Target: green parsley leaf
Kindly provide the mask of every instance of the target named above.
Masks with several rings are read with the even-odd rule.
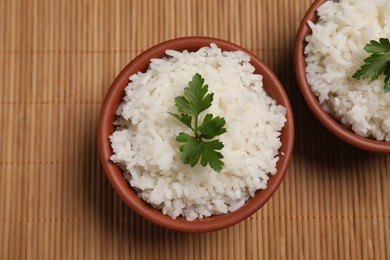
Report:
[[[374,80],[378,78],[384,71],[390,59],[390,52],[389,52],[385,54],[373,54],[369,57],[364,60],[365,64],[351,77],[358,79],[369,79]]]
[[[224,118],[218,117],[218,116],[213,118],[213,114],[207,114],[204,119],[203,122],[202,126],[199,127],[199,130],[203,137],[207,139],[211,139],[226,132],[226,128],[224,128],[225,123],[226,123]]]
[[[384,83],[385,81],[385,84],[384,89],[385,93],[390,92],[390,76],[387,76],[385,79]]]
[[[217,150],[221,150],[224,146],[222,142],[218,140],[212,140],[214,141],[207,142],[203,142],[202,144],[204,148],[202,152],[201,161],[201,165],[206,167],[207,163],[211,166],[210,167],[219,172],[220,172],[224,164],[222,160],[223,156],[220,152],[217,152]]]
[[[185,164],[189,164],[193,166],[197,164],[201,156],[203,150],[203,146],[201,144],[196,138],[185,133],[181,132],[176,138],[175,140],[184,144],[180,146],[181,157],[180,158]]]
[[[384,89],[385,93],[390,92],[390,43],[389,39],[385,38],[381,38],[378,42],[373,40],[368,44],[363,49],[372,55],[364,60],[364,63],[359,70],[355,72],[355,73],[352,77],[356,79],[367,79],[374,80],[378,78],[383,73],[386,77],[384,81],[385,82]]]
[[[192,129],[193,129],[191,125],[192,121],[192,117],[188,115],[184,114],[182,114],[179,116],[178,114],[170,113],[168,114],[170,114],[183,123]]]
[[[199,114],[206,110],[212,105],[213,97],[213,93],[208,93],[208,85],[204,85],[204,80],[198,72],[193,77],[188,86],[184,90],[184,96],[179,96],[175,98],[175,105],[182,114],[168,113],[190,128],[194,135],[192,136],[181,131],[175,140],[183,144],[179,147],[181,154],[180,159],[186,164],[194,166],[200,161],[200,164],[205,167],[207,164],[216,171],[220,172],[224,164],[222,160],[224,156],[219,152],[224,146],[222,142],[218,140],[211,140],[215,137],[227,132],[225,127],[226,122],[224,118],[217,116],[215,117],[211,114],[207,114],[204,118],[202,124],[199,125]],[[191,123],[193,122],[192,117],[194,117],[194,125]],[[210,140],[210,141],[206,141],[203,139]]]
[[[222,160],[223,155],[216,150],[220,150],[224,147],[223,143],[218,140],[214,140],[209,142],[198,141],[196,138],[185,133],[181,132],[176,138],[175,140],[184,144],[180,146],[181,155],[180,159],[186,164],[190,164],[192,166],[196,165],[200,158],[201,162],[201,165],[204,166],[210,165],[210,167],[219,172],[222,168],[224,164]]]
[[[374,40],[371,40],[369,44],[367,44],[364,48],[365,51],[369,53],[379,53],[388,52],[390,49],[390,43],[389,39],[383,38],[381,38],[378,42]]]
[[[189,82],[189,86],[184,89],[184,96],[180,96],[175,98],[175,102],[179,112],[191,114],[196,117],[202,112],[210,107],[212,103],[213,99],[213,94],[206,94],[208,90],[208,85],[204,85],[204,80],[201,75],[197,73],[193,77],[191,82]]]

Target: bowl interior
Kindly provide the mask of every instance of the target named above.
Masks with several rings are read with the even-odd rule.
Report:
[[[230,226],[239,222],[253,214],[256,211],[268,200],[278,187],[285,174],[292,154],[294,137],[294,128],[292,112],[288,98],[282,86],[277,78],[271,70],[261,61],[251,53],[238,45],[219,39],[203,37],[186,37],[176,39],[161,43],[145,51],[128,64],[116,78],[108,92],[104,101],[100,115],[98,139],[99,151],[101,162],[105,172],[109,180],[122,199],[134,210],[147,219],[157,224],[174,230],[192,232],[201,232],[217,230]],[[151,59],[165,56],[165,50],[172,49],[180,51],[184,50],[195,51],[202,47],[210,45],[212,43],[216,43],[222,50],[229,51],[241,50],[249,54],[251,58],[251,64],[256,68],[256,72],[263,75],[263,84],[266,91],[271,96],[280,104],[287,108],[287,121],[281,133],[282,146],[279,151],[280,159],[277,165],[277,174],[269,179],[267,189],[258,191],[254,197],[248,200],[246,204],[238,210],[224,215],[214,216],[202,219],[195,220],[190,222],[181,217],[174,219],[161,213],[139,198],[122,175],[121,169],[109,159],[113,152],[108,138],[115,130],[113,123],[116,118],[115,112],[124,94],[124,89],[127,85],[129,76],[139,71],[146,71]]]
[[[318,100],[311,90],[311,87],[307,81],[306,72],[306,65],[304,51],[306,44],[305,37],[312,33],[308,25],[308,21],[316,22],[318,18],[316,12],[319,6],[320,6],[328,0],[316,0],[308,10],[302,21],[296,37],[294,62],[296,75],[301,92],[310,109],[317,119],[331,132],[339,138],[348,143],[360,149],[373,152],[386,153],[390,153],[390,142],[378,141],[360,136],[349,130],[343,126],[336,120],[334,119],[323,109]]]

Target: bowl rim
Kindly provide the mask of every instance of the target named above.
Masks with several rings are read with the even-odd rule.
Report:
[[[114,189],[125,203],[133,210],[146,219],[160,226],[178,231],[193,232],[204,232],[213,231],[229,227],[242,221],[254,213],[265,204],[276,190],[282,181],[285,175],[292,156],[294,140],[294,121],[291,106],[287,95],[283,87],[278,79],[271,69],[262,61],[249,51],[242,47],[230,42],[216,38],[197,36],[188,36],[174,39],[162,42],[146,50],[140,54],[124,67],[115,79],[108,91],[105,97],[100,113],[98,127],[98,139],[99,157],[105,173],[107,177]],[[214,215],[207,218],[188,221],[181,217],[174,219],[153,208],[137,196],[134,190],[123,177],[122,172],[118,166],[109,160],[112,153],[112,149],[108,137],[112,132],[113,125],[112,123],[116,117],[112,110],[116,110],[123,97],[123,91],[128,83],[131,69],[141,65],[142,63],[143,72],[149,65],[151,58],[162,57],[162,50],[172,49],[181,51],[185,49],[193,50],[197,49],[215,42],[221,49],[230,51],[235,50],[240,50],[246,52],[251,58],[251,65],[254,61],[257,66],[256,71],[259,69],[264,71],[263,77],[268,77],[274,84],[271,88],[279,94],[282,101],[279,103],[285,106],[287,111],[286,116],[287,120],[282,130],[285,131],[286,141],[285,139],[279,152],[285,154],[280,157],[277,165],[278,173],[270,177],[269,181],[272,185],[261,191],[261,197],[256,193],[255,197],[249,199],[244,206],[236,211],[221,215]],[[121,97],[118,103],[114,100],[118,98],[118,94]]]
[[[347,129],[329,115],[321,106],[317,98],[311,90],[311,87],[308,82],[306,76],[306,65],[304,51],[306,44],[305,37],[311,33],[311,31],[308,25],[308,21],[315,23],[318,18],[316,12],[319,6],[329,0],[317,0],[312,3],[302,20],[296,37],[294,55],[294,62],[295,72],[298,83],[298,85],[303,96],[310,109],[317,119],[332,133],[340,139],[360,149],[372,152],[381,153],[390,153],[390,142],[373,140],[359,135]]]

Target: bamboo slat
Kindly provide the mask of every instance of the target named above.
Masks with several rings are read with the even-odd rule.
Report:
[[[299,93],[293,70],[293,44],[300,21],[312,1],[306,0],[289,1],[285,0],[214,0],[114,0],[110,1],[80,0],[55,1],[47,0],[0,0],[0,259],[222,259],[390,259],[390,156],[363,152],[343,143],[330,134],[312,116]],[[100,166],[97,151],[97,124],[99,111],[105,94],[116,75],[131,59],[144,50],[162,41],[187,35],[202,35],[226,39],[249,49],[270,65],[283,83],[293,106],[297,133],[293,159],[285,180],[270,201],[249,219],[228,229],[204,234],[192,234],[173,232],[151,224],[130,210],[119,198],[109,184]]]

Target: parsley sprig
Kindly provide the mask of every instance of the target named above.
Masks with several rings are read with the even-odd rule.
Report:
[[[365,65],[364,63],[361,67],[352,77],[356,79],[367,79],[374,80],[378,78],[382,74],[386,75],[384,82],[384,93],[390,92],[390,40],[386,38],[382,38],[378,41],[372,40],[363,48],[367,52],[372,54],[364,60]]]
[[[204,79],[198,73],[193,76],[192,80],[184,90],[184,96],[177,96],[175,99],[175,104],[181,114],[169,113],[192,130],[193,134],[192,136],[181,131],[175,139],[175,140],[183,144],[180,147],[181,154],[180,158],[184,163],[192,166],[196,165],[199,161],[202,166],[209,164],[213,170],[220,172],[224,164],[222,160],[223,156],[219,151],[224,147],[223,143],[217,139],[211,140],[215,137],[220,135],[226,132],[226,128],[224,128],[226,122],[224,118],[210,114],[206,114],[201,124],[199,121],[199,115],[204,111],[209,108],[212,104],[214,93],[208,93],[208,85],[204,83]]]

